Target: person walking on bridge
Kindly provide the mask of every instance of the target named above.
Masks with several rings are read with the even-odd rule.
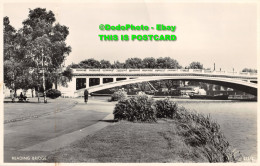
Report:
[[[84,100],[86,104],[88,101],[88,95],[89,93],[87,89],[85,89],[84,94]]]

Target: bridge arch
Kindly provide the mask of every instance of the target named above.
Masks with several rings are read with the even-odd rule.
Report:
[[[136,83],[151,81],[164,80],[170,80],[168,79],[174,80],[197,81],[209,83],[216,84],[224,86],[243,91],[245,92],[256,96],[257,94],[257,84],[246,81],[244,81],[240,79],[228,78],[222,77],[202,76],[155,76],[151,76],[149,77],[138,77],[134,79],[125,80],[114,82],[108,83],[87,88],[90,93],[105,89],[111,88],[124,85]],[[83,91],[86,89],[81,89],[76,91],[75,92],[75,96],[79,96],[83,95]]]

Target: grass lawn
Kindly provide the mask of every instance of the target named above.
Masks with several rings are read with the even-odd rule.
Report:
[[[48,156],[48,162],[114,162],[160,162],[158,163],[167,162],[208,162],[207,158],[203,156],[199,149],[186,144],[182,136],[178,132],[177,126],[175,121],[165,120],[160,120],[156,123],[135,123],[123,121],[115,123],[101,130],[93,135],[90,135],[81,140],[74,143],[69,146],[65,147],[54,152]]]

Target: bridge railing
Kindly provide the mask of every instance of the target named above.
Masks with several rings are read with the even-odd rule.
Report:
[[[137,73],[141,74],[150,73],[200,73],[217,74],[234,75],[238,75],[247,76],[245,75],[251,76],[255,76],[258,74],[256,73],[242,72],[238,72],[220,71],[215,71],[199,69],[151,69],[147,68],[141,69],[125,69],[121,68],[123,69],[73,69],[73,73],[82,74],[87,73],[91,74],[106,73]]]

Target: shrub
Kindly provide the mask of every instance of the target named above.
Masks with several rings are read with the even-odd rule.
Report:
[[[125,98],[125,99],[119,101],[116,105],[113,113],[114,115],[115,120],[125,120],[132,121],[151,122],[156,122],[156,110],[154,104],[154,100],[146,95],[137,95],[137,96],[129,98]]]
[[[177,110],[177,108],[178,108],[176,103],[170,100],[168,99],[170,98],[167,98],[163,100],[158,100],[156,101],[156,105],[157,115],[156,113],[157,118],[169,118],[173,119],[174,116]]]
[[[121,90],[119,90],[115,92],[111,95],[111,101],[115,101],[122,100],[127,98],[127,93],[125,91],[120,89]]]
[[[193,147],[199,148],[201,152],[205,155],[210,162],[235,162],[242,159],[242,155],[237,151],[231,148],[228,142],[220,130],[219,124],[213,121],[209,116],[205,116],[202,114],[187,111],[184,107],[177,109],[176,115],[176,119],[177,119],[179,124],[178,129],[179,127],[179,133],[184,136],[185,142]]]
[[[50,89],[46,92],[46,96],[51,98],[54,99],[60,96],[61,96],[61,92],[59,90],[55,89]]]

